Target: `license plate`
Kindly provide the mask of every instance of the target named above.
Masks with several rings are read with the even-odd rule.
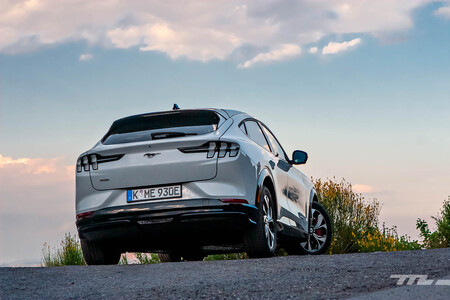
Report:
[[[170,198],[177,198],[182,197],[182,185],[172,185],[174,186],[169,186],[149,188],[137,189],[127,191],[127,201],[130,202],[137,201],[150,200]]]

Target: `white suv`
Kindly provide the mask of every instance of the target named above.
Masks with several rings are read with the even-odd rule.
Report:
[[[279,245],[291,253],[320,254],[328,249],[331,239],[331,224],[326,212],[318,202],[312,182],[292,165],[303,164],[307,161],[307,153],[298,150],[289,158],[271,131],[261,122],[242,112],[222,109],[207,109],[177,110],[131,116],[115,121],[104,137],[92,148],[79,157],[76,168],[76,222],[84,256],[87,264],[117,264],[122,252],[158,252],[162,261],[199,260],[211,253],[246,251],[250,257],[265,257],[273,255]]]

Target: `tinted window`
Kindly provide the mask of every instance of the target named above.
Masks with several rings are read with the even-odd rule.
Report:
[[[286,157],[285,153],[283,149],[274,136],[265,126],[261,126],[263,129],[265,133],[268,138],[273,150],[274,154],[278,155],[283,158],[286,159]]]
[[[264,136],[259,126],[256,122],[252,121],[248,121],[244,123],[247,130],[247,135],[259,145],[263,147],[267,150],[270,151],[270,149]]]
[[[206,110],[195,110],[193,111],[178,111],[148,114],[133,116],[121,119],[114,122],[108,132],[102,140],[103,144],[115,144],[144,141],[166,138],[173,138],[191,135],[199,135],[209,133],[216,130],[220,121],[220,117],[215,112]]]

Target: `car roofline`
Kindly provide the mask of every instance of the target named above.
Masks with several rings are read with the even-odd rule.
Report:
[[[240,111],[227,109],[209,108],[198,108],[196,109],[185,109],[173,110],[161,111],[145,113],[137,114],[123,117],[115,120],[116,121],[117,121],[133,117],[145,116],[150,115],[155,115],[169,113],[176,111],[213,111],[218,113],[223,117],[226,119],[230,118],[238,114],[244,114],[246,113]]]

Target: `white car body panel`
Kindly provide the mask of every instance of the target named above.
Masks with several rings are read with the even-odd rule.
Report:
[[[196,207],[208,207],[212,205],[223,205],[222,199],[245,199],[249,206],[255,206],[258,193],[261,183],[270,180],[273,184],[277,207],[277,221],[281,228],[290,227],[305,231],[308,225],[307,219],[311,203],[315,194],[313,185],[309,179],[281,155],[277,156],[256,143],[239,128],[241,121],[254,120],[250,115],[236,111],[212,110],[222,116],[217,130],[207,134],[119,144],[106,145],[100,142],[91,149],[84,153],[80,157],[88,156],[94,154],[105,156],[119,154],[125,154],[121,159],[99,164],[96,171],[90,164],[89,171],[76,172],[76,215],[106,210],[122,210],[126,207],[140,209],[142,202],[127,202],[127,190],[131,189],[178,184],[182,184],[182,197],[174,199],[163,199],[146,201],[154,204],[159,203],[161,207],[172,208],[184,200]],[[217,154],[212,158],[207,158],[205,153],[183,153],[177,148],[197,146],[211,141],[235,143],[239,145],[239,151],[236,157],[225,156],[219,159]]]

